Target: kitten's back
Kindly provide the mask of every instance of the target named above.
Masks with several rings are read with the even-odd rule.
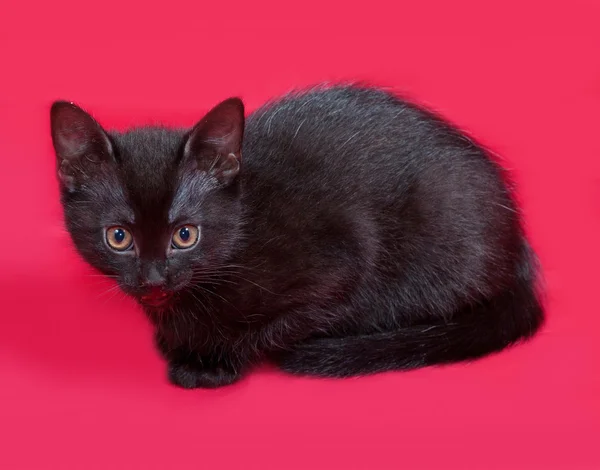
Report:
[[[517,249],[520,242],[520,230],[514,202],[504,183],[502,171],[483,150],[442,120],[381,90],[355,87],[332,87],[289,95],[260,109],[248,118],[244,148],[245,185],[250,199],[263,214],[254,215],[276,221],[300,217],[299,225],[318,220],[324,211],[341,218],[361,218],[390,254],[407,262],[424,263],[422,256],[427,250],[431,263],[438,263],[437,252],[446,253],[465,266],[465,272],[459,282],[477,283],[481,275],[494,263],[501,272],[503,263],[512,263],[508,252]]]

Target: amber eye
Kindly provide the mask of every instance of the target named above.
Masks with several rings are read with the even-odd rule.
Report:
[[[133,238],[130,232],[126,229],[122,227],[118,226],[114,226],[106,229],[106,240],[109,246],[113,249],[117,251],[126,251],[130,249],[133,245]]]
[[[197,243],[199,236],[199,228],[195,226],[191,225],[185,225],[176,229],[172,237],[172,246],[177,249],[187,249],[193,247]]]

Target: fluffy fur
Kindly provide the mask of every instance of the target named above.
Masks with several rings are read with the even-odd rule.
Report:
[[[56,102],[51,111],[52,133],[67,227],[79,252],[92,266],[117,279],[123,290],[142,301],[150,288],[174,294],[166,306],[143,306],[156,328],[156,344],[168,362],[169,380],[183,387],[217,387],[235,382],[258,361],[267,357],[289,373],[342,377],[476,359],[534,334],[544,319],[536,293],[536,260],[522,232],[518,211],[501,169],[482,148],[440,118],[381,90],[338,85],[289,95],[264,106],[245,120],[241,100],[231,99],[216,107],[191,130],[141,128],[122,133],[104,131],[92,117],[71,103]],[[135,249],[127,253],[115,253],[106,243],[105,228],[116,225],[127,227],[133,233]],[[172,232],[185,223],[200,227],[200,242],[189,251],[170,248]]]

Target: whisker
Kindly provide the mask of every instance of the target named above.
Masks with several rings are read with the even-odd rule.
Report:
[[[207,293],[215,296],[219,298],[239,312],[239,310],[229,301],[219,294],[215,292],[205,288],[200,285],[195,286],[195,287],[200,289]]]
[[[273,295],[278,296],[287,296],[284,294],[278,294],[255,282],[245,278],[244,277],[237,274],[231,274],[231,275],[249,283],[254,285],[259,288]]]

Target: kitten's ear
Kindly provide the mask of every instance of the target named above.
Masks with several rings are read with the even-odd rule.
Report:
[[[72,190],[83,182],[85,178],[93,177],[94,171],[99,169],[106,162],[110,162],[114,160],[112,144],[106,133],[98,123],[86,112],[74,104],[63,101],[53,102],[50,113],[52,139],[57,159],[57,171],[60,182],[67,189]]]
[[[226,185],[232,182],[239,172],[241,161],[241,151],[245,120],[243,102],[238,98],[231,98],[224,101],[215,107],[201,120],[192,129],[185,144],[183,156],[184,160],[195,162],[196,168],[214,176],[221,183]]]

